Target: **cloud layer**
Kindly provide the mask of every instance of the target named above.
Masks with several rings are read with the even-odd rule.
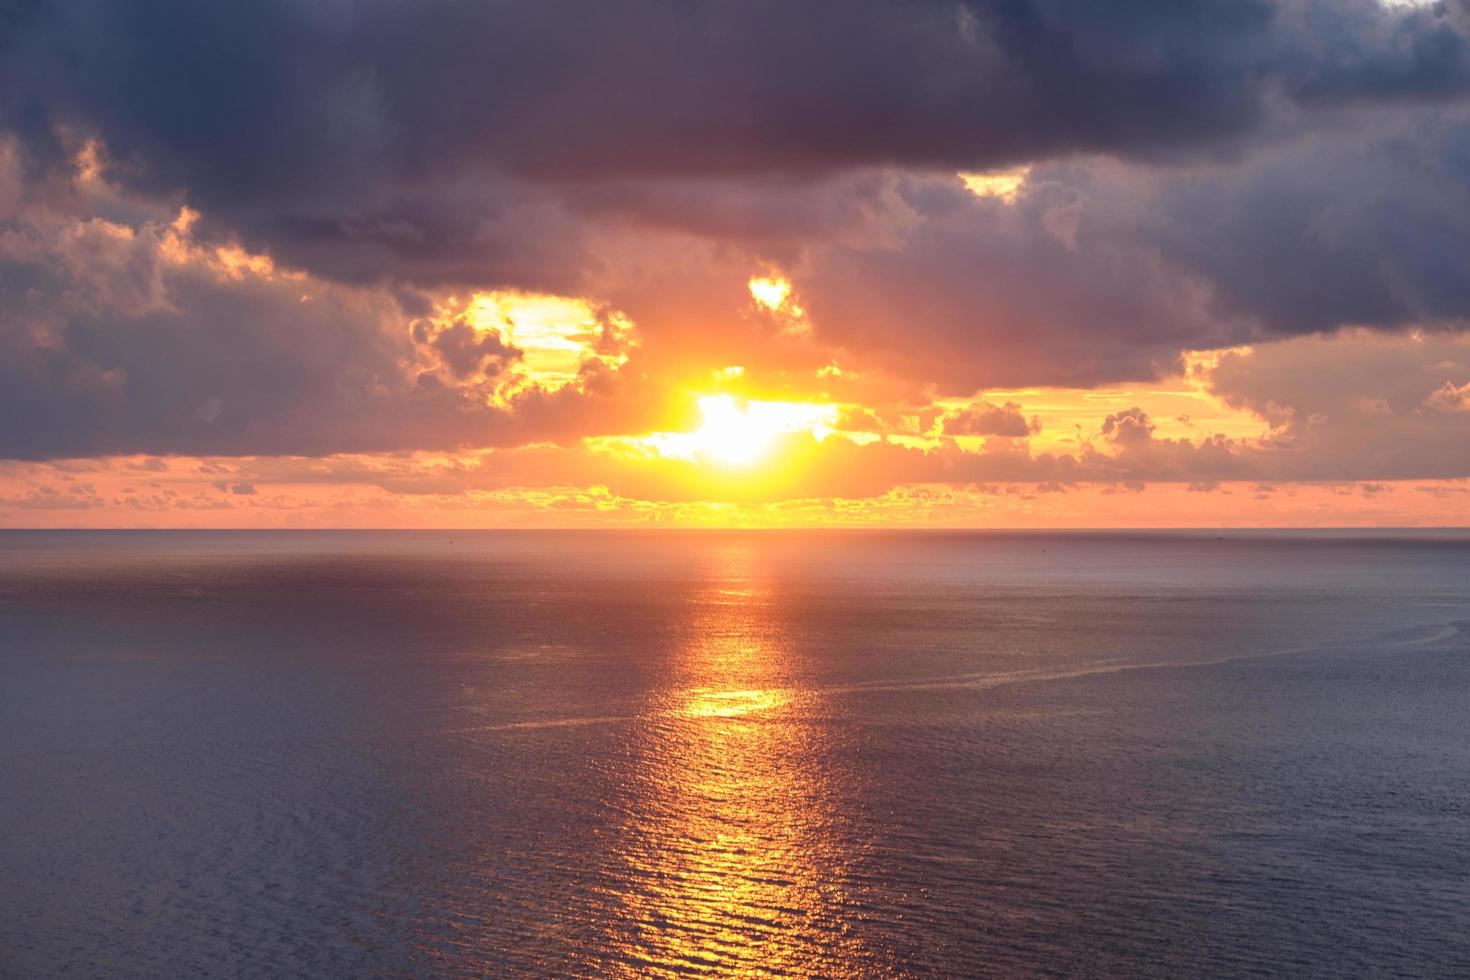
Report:
[[[1470,302],[1470,10],[1461,2],[1386,5],[1373,0],[1196,0],[1103,4],[1081,0],[628,3],[333,0],[236,5],[19,0],[0,7],[0,458],[42,460],[145,454],[259,458],[482,451],[495,486],[599,485],[633,499],[868,497],[911,484],[950,485],[1433,479],[1470,477],[1470,373],[1461,338]],[[627,436],[689,424],[690,390],[738,364],[749,396],[838,401],[850,435],[799,449],[807,464],[760,486],[640,465],[578,446],[583,438]],[[1149,404],[1122,404],[1060,448],[1025,390],[1092,387],[1181,377],[1194,351],[1227,351],[1193,377],[1203,393],[1260,421],[1259,435],[1166,431]],[[560,333],[475,313],[484,295],[556,296],[586,313]],[[778,303],[751,297],[752,276],[791,284]],[[242,498],[262,480],[239,473],[225,485]],[[570,363],[556,378],[538,365],[560,350]]]

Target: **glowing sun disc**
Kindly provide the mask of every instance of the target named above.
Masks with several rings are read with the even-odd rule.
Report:
[[[696,430],[684,433],[660,433],[648,438],[648,442],[663,456],[693,461],[701,460],[732,467],[743,467],[753,465],[767,455],[779,436],[807,431],[819,439],[829,434],[837,415],[837,407],[830,405],[753,401],[742,401],[729,394],[700,396],[696,401],[701,417],[701,424]]]

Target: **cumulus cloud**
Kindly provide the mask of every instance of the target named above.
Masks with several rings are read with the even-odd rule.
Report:
[[[973,403],[943,419],[942,428],[943,434],[954,436],[994,436],[1016,438],[1024,438],[1040,430],[1040,422],[1034,418],[1028,420],[1023,413],[1020,405],[1014,402],[1007,402],[1000,406],[984,401]]]
[[[1430,393],[1425,402],[1428,407],[1442,411],[1459,412],[1470,411],[1470,381],[1458,386],[1451,381],[1446,381],[1443,385]]]
[[[1148,444],[1152,439],[1156,427],[1147,414],[1139,407],[1132,407],[1122,412],[1110,414],[1105,418],[1101,431],[1103,437],[1113,444],[1127,448],[1135,448]]]
[[[232,245],[208,246],[193,235],[194,213],[144,199],[112,200],[106,187],[61,193],[40,183],[0,229],[0,452],[14,459],[121,453],[287,453],[452,448],[575,438],[588,431],[618,431],[630,421],[643,424],[641,399],[620,397],[624,380],[599,360],[558,391],[548,391],[516,370],[522,354],[493,330],[478,331],[463,316],[411,317],[391,291],[324,282]]]

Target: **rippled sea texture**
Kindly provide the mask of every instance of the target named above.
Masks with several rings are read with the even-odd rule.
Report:
[[[1470,538],[1323,535],[613,534],[0,534],[0,975],[11,977],[387,976],[752,974],[825,976],[1468,976],[1470,960]]]

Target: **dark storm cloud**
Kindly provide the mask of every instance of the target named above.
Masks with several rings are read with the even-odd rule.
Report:
[[[1233,152],[1274,115],[1366,102],[1435,100],[1464,92],[1470,81],[1459,7],[1388,10],[1373,0],[1189,0],[1100,4],[1092,0],[774,2],[447,2],[270,0],[254,4],[16,0],[0,11],[0,105],[9,127],[24,134],[32,166],[44,160],[60,130],[101,136],[132,186],[156,193],[183,189],[206,216],[293,263],[336,277],[502,282],[546,287],[576,237],[554,200],[540,198],[534,184],[629,178],[828,173],[869,166],[979,168],[1082,151],[1157,158]]]
[[[934,381],[947,393],[966,395],[981,387],[1011,387],[1037,384],[1086,385],[1166,373],[1176,367],[1180,350],[1215,345],[1231,336],[1229,320],[1210,313],[1206,286],[1137,234],[1136,223],[1114,228],[1110,214],[1117,198],[1136,199],[1133,186],[1116,187],[1085,170],[1070,174],[1066,182],[1037,178],[1032,189],[1014,204],[972,196],[957,180],[905,180],[902,191],[914,218],[890,240],[813,249],[796,282],[820,338],[853,351],[856,357],[885,362]]]
[[[1135,235],[1169,257],[1181,269],[1210,282],[1218,308],[1253,318],[1267,334],[1302,334],[1351,325],[1389,327],[1470,319],[1470,279],[1462,272],[1470,249],[1470,118],[1459,108],[1422,116],[1369,118],[1352,131],[1332,133],[1260,155],[1249,164],[1195,173],[1159,175],[1151,196],[1136,207]]]
[[[1048,383],[1083,385],[1156,376],[1178,368],[1178,353],[1363,326],[1392,330],[1423,326],[1459,329],[1470,322],[1470,279],[1463,270],[1470,248],[1470,114],[1459,104],[1414,112],[1364,111],[1350,125],[1273,145],[1240,160],[1163,166],[1094,158],[1036,165],[1013,202],[974,197],[952,178],[902,177],[894,186],[909,220],[890,219],[887,236],[812,247],[794,278],[819,338],[938,382],[951,393]]]

